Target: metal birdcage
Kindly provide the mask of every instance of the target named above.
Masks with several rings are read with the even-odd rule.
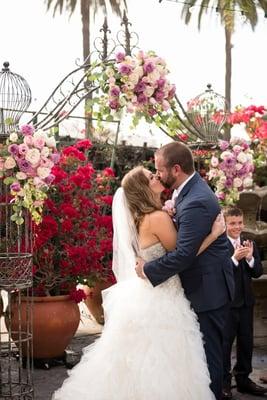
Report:
[[[31,91],[29,86],[27,82],[24,78],[17,74],[11,72],[9,68],[9,62],[4,62],[2,70],[0,73],[0,137],[6,137],[11,132],[17,129],[21,115],[27,110],[31,102]]]
[[[25,222],[21,225],[17,225],[12,219],[12,204],[10,201],[10,193],[7,185],[0,178],[0,399],[11,400],[28,400],[33,399],[32,366],[32,306],[31,297],[29,297],[29,291],[32,285],[32,245],[31,222],[29,216],[25,211],[23,217]],[[21,300],[26,298],[26,302]]]
[[[228,109],[226,99],[221,95],[213,91],[213,90],[210,84],[208,84],[206,91],[197,96],[188,102],[187,106],[188,106],[186,114],[189,121],[198,134],[199,139],[200,139],[206,143],[216,143],[220,137],[222,133],[222,128],[227,119]]]
[[[33,400],[32,365],[32,306],[31,299],[28,295],[32,284],[32,236],[31,221],[27,212],[23,212],[24,223],[19,225],[12,219],[13,209],[12,197],[8,186],[4,182],[4,177],[0,177],[0,399],[11,400]],[[4,143],[4,139],[14,130],[18,129],[18,123],[22,114],[29,106],[31,99],[31,91],[26,81],[20,76],[9,71],[9,64],[4,62],[4,67],[0,76],[0,142]],[[27,298],[26,302],[21,300]]]

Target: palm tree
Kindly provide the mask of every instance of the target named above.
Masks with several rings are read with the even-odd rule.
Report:
[[[91,13],[93,10],[93,17],[95,17],[97,11],[102,10],[106,16],[107,12],[108,4],[112,10],[117,16],[122,17],[122,8],[127,9],[127,0],[44,0],[47,5],[47,10],[53,8],[53,14],[54,16],[58,10],[61,15],[64,9],[68,11],[71,16],[79,3],[80,6],[80,11],[82,23],[83,52],[83,59],[86,60],[90,53],[90,21]]]
[[[190,8],[196,5],[199,6],[198,23],[198,27],[200,30],[203,14],[208,12],[210,8],[220,15],[221,21],[224,27],[225,35],[225,52],[226,56],[225,83],[225,97],[227,101],[229,110],[231,109],[231,86],[232,64],[232,42],[231,44],[232,35],[235,29],[237,15],[243,15],[253,30],[258,22],[258,10],[261,9],[267,14],[267,0],[200,0],[190,0],[183,6],[181,15],[187,25],[189,23],[192,15]]]

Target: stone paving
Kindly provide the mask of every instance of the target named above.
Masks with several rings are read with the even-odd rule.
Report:
[[[67,371],[66,367],[61,365],[53,367],[49,370],[35,369],[34,372],[35,400],[50,400],[53,392],[60,387],[63,381],[67,376]],[[101,326],[96,323],[93,319],[87,316],[86,319],[83,318],[76,335],[72,341],[68,349],[67,361],[74,363],[78,362],[82,353],[82,348],[94,342],[98,338],[101,333]],[[252,379],[261,384],[259,380],[260,376],[264,373],[267,373],[267,346],[264,348],[254,348],[253,365],[253,370]],[[237,392],[235,388],[233,388],[234,400],[254,400],[260,398],[251,395],[241,394]],[[267,399],[267,395],[261,397]]]

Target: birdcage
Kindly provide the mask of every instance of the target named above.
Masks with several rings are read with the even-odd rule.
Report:
[[[11,72],[9,68],[9,62],[4,62],[2,70],[0,73],[0,137],[5,137],[11,132],[18,128],[18,124],[23,112],[27,110],[31,102],[31,91],[29,86],[27,82],[24,78],[17,74]]]
[[[218,139],[223,138],[223,126],[227,120],[228,108],[226,99],[221,95],[213,91],[210,84],[207,85],[207,90],[194,98],[187,103],[187,109],[186,114],[187,118],[197,134],[196,135],[202,142],[207,143],[214,144],[218,142]]]
[[[32,368],[32,309],[31,298],[28,294],[32,284],[32,237],[31,220],[25,208],[22,217],[23,224],[18,225],[13,217],[15,205],[12,200],[12,196],[9,189],[9,185],[5,185],[5,177],[0,177],[0,399],[11,400],[26,400],[33,399]],[[18,121],[23,112],[28,106],[30,102],[30,90],[25,80],[18,75],[10,73],[7,62],[0,76],[0,140],[5,147],[4,138],[12,131],[17,128]],[[21,301],[26,296],[27,302]]]

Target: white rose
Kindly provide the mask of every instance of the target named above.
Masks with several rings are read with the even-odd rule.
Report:
[[[25,158],[28,161],[33,165],[37,165],[40,160],[40,152],[39,150],[34,148],[35,149],[31,149],[26,153]]]
[[[219,162],[218,158],[214,156],[212,156],[211,161],[211,166],[213,167],[217,167],[219,163]]]
[[[229,151],[225,151],[221,153],[220,158],[223,160],[229,157],[232,157],[232,153]]]
[[[16,162],[13,157],[9,156],[11,157],[7,157],[4,164],[5,169],[11,169],[15,167],[16,166]]]
[[[151,83],[152,81],[152,83],[160,79],[160,74],[158,70],[156,69],[147,75]]]
[[[18,138],[18,136],[16,132],[12,132],[9,137],[9,140],[14,143],[17,142]]]
[[[45,146],[41,151],[41,156],[45,158],[49,156],[50,152],[49,148]]]
[[[244,152],[240,152],[237,157],[237,160],[241,163],[243,164],[247,162],[247,156]]]
[[[238,171],[244,166],[240,163],[237,163],[235,169],[236,167],[237,172]]]
[[[49,147],[56,147],[56,141],[54,136],[49,136],[51,137],[47,137],[46,141],[46,145]]]
[[[233,182],[233,186],[234,188],[238,188],[242,186],[243,183],[241,179],[239,178],[234,178]]]
[[[243,181],[243,187],[245,188],[249,188],[253,186],[253,179],[249,177],[246,177]]]
[[[43,130],[39,129],[40,130],[35,131],[33,135],[33,138],[43,138],[45,141],[47,137],[47,135]]]
[[[115,72],[114,72],[113,68],[109,67],[105,70],[105,72],[108,77],[110,77],[114,76]]]
[[[233,151],[237,153],[239,153],[242,149],[242,147],[238,145],[234,145],[233,147]]]
[[[16,174],[16,178],[19,180],[23,180],[27,178],[27,175],[23,172],[17,172]]]
[[[253,154],[251,153],[246,153],[247,159],[248,161],[252,162],[253,160]]]
[[[51,170],[49,169],[51,168],[42,167],[38,167],[37,169],[37,173],[40,178],[43,179],[44,179],[48,176],[49,176]]]
[[[139,79],[139,75],[136,73],[134,72],[130,74],[128,78],[130,83],[132,83],[130,84],[134,86],[138,83]]]
[[[144,89],[144,93],[147,97],[151,97],[152,96],[154,92],[154,88],[149,86],[146,86],[145,91]]]

